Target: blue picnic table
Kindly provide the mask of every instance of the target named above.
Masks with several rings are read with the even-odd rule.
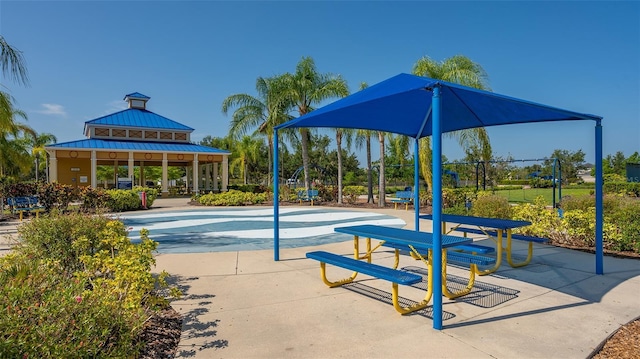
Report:
[[[324,283],[331,287],[335,287],[352,282],[360,272],[378,278],[387,280],[392,282],[392,301],[395,309],[402,314],[410,313],[425,308],[428,304],[433,294],[433,262],[431,258],[431,252],[433,248],[433,233],[373,225],[359,225],[358,226],[336,227],[335,232],[354,235],[354,259],[349,258],[331,253],[318,251],[307,253],[307,258],[318,260],[321,265],[321,275]],[[422,281],[422,277],[411,273],[397,270],[400,249],[407,250],[424,262],[428,269],[427,292],[424,299],[420,302],[408,307],[402,307],[399,303],[398,284],[409,285]],[[390,245],[395,251],[395,263],[393,268],[385,267],[371,263],[372,252],[383,244]],[[325,263],[327,263],[355,271],[350,277],[337,281],[329,281],[326,276]],[[469,243],[472,239],[458,236],[442,235],[443,261],[446,267],[446,248]],[[360,236],[367,239],[367,252],[365,256],[360,256],[359,241]],[[371,249],[371,239],[377,239],[384,242],[373,249]],[[468,293],[469,289],[464,289],[465,293],[449,293],[454,297]],[[443,271],[444,276],[442,285],[446,292],[446,272]],[[421,253],[427,253],[427,258]]]
[[[544,242],[545,239],[530,236],[514,235],[512,232],[513,229],[532,225],[529,221],[481,217],[458,215],[442,214],[442,233],[450,233],[453,231],[463,232],[465,236],[469,233],[485,234],[496,243],[496,263],[494,267],[482,270],[478,270],[478,274],[483,275],[495,272],[500,267],[503,248],[503,234],[506,234],[506,247],[507,261],[511,267],[521,267],[529,264],[532,258],[533,250],[533,242]],[[522,262],[517,263],[512,260],[512,239],[524,240],[529,242],[527,258]],[[432,220],[432,215],[420,215],[419,218],[423,219]],[[454,223],[453,227],[447,230],[447,223]],[[477,227],[473,228],[463,227],[463,225]],[[434,223],[433,227],[435,230],[436,226]]]

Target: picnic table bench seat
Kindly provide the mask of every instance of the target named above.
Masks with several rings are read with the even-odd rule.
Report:
[[[377,278],[404,285],[409,285],[421,282],[423,278],[419,275],[408,272],[395,269],[346,257],[332,253],[323,251],[306,252],[306,257],[315,260],[358,272]]]
[[[37,196],[23,196],[19,197],[7,197],[7,204],[11,207],[12,213],[19,213],[20,221],[24,220],[23,219],[23,214],[32,212],[36,214],[36,217],[38,217],[39,212],[44,211],[45,207],[39,204],[39,200]]]
[[[485,231],[475,228],[459,227],[454,230],[456,231],[465,233],[482,234],[487,234],[493,236],[497,236],[497,231],[493,230]],[[531,242],[540,243],[544,243],[548,241],[548,239],[533,236],[529,236],[520,234],[512,234],[511,237],[513,239]]]
[[[455,251],[456,246],[451,248],[447,250],[447,263],[451,262],[458,264],[463,264],[488,265],[495,264],[496,260],[495,258],[486,256]],[[404,250],[408,249],[406,246],[385,242],[383,246],[396,249]]]
[[[475,253],[486,254],[493,253],[495,252],[495,248],[488,246],[481,245],[479,244],[470,243],[468,244],[460,245],[449,248],[452,250],[468,252]]]
[[[408,210],[408,205],[413,202],[413,193],[410,191],[397,191],[394,197],[389,200],[393,203],[394,203],[394,209],[397,209],[398,204],[405,204],[405,210]]]

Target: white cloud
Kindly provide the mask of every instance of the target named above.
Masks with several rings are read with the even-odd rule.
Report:
[[[106,110],[107,114],[109,114],[127,109],[128,105],[129,104],[125,101],[121,100],[114,100],[107,104],[108,109]]]
[[[56,116],[67,117],[67,114],[64,108],[64,106],[56,104],[41,104],[42,110],[38,110],[36,111],[35,112],[47,115],[52,115]]]

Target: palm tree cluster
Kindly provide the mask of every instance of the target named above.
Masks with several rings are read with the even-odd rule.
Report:
[[[4,84],[0,84],[0,174],[2,178],[10,177],[25,178],[33,168],[36,181],[40,179],[39,173],[48,173],[47,166],[45,146],[56,142],[56,138],[51,134],[45,133],[39,134],[30,127],[19,121],[19,119],[28,120],[25,112],[15,108],[14,99],[10,94]],[[0,35],[0,65],[3,77],[8,78],[18,84],[28,86],[29,82],[28,75],[23,54],[5,41],[4,37]],[[42,169],[40,159],[45,159]],[[31,165],[35,159],[35,166]]]
[[[227,114],[234,109],[228,135],[238,141],[236,147],[227,149],[240,154],[235,159],[243,168],[240,173],[246,173],[246,163],[255,159],[256,146],[252,141],[260,141],[255,136],[263,136],[269,147],[269,164],[273,156],[273,139],[275,127],[298,116],[303,116],[327,99],[346,97],[350,93],[346,81],[339,75],[319,73],[312,58],[304,56],[297,65],[295,73],[287,73],[267,78],[259,77],[256,82],[256,97],[246,93],[229,95],[222,103],[222,113]],[[394,166],[399,167],[409,164],[409,138],[378,131],[335,129],[335,137],[338,157],[337,176],[337,201],[342,204],[342,164],[343,142],[349,149],[354,139],[358,147],[365,145],[367,153],[367,179],[368,195],[367,202],[373,202],[373,164],[371,158],[371,137],[376,135],[379,142],[381,156],[377,163],[379,178],[378,185],[379,193],[385,194],[386,177],[385,156],[395,160]],[[489,90],[486,73],[480,65],[461,55],[457,55],[440,62],[424,57],[418,60],[412,69],[414,74],[456,83],[484,90]],[[450,135],[458,140],[470,160],[490,162],[492,154],[489,137],[484,128],[459,131]],[[312,138],[311,131],[306,128],[300,128],[297,132],[283,131],[284,139],[294,146],[300,146],[304,171],[304,183],[306,190],[311,187],[309,171],[309,142]],[[431,151],[429,137],[421,140],[420,160],[422,175],[427,185],[431,186]],[[384,195],[379,197],[379,206],[385,206]],[[267,165],[269,173],[268,180],[271,184],[271,167]],[[364,89],[369,85],[361,83],[360,90]],[[385,141],[389,141],[389,148],[385,145]]]

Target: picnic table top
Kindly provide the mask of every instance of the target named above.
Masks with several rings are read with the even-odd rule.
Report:
[[[532,224],[531,222],[522,220],[514,220],[493,218],[469,216],[446,214],[442,214],[441,217],[442,221],[447,222],[486,227],[505,230],[515,228],[527,226]],[[420,215],[419,218],[424,219],[432,220],[432,215]]]
[[[433,246],[433,233],[375,225],[358,225],[356,226],[339,227],[335,228],[335,232],[354,235],[382,240],[407,246],[411,245],[417,249],[431,249]],[[447,235],[441,235],[442,248],[471,243],[473,239],[463,237]]]

